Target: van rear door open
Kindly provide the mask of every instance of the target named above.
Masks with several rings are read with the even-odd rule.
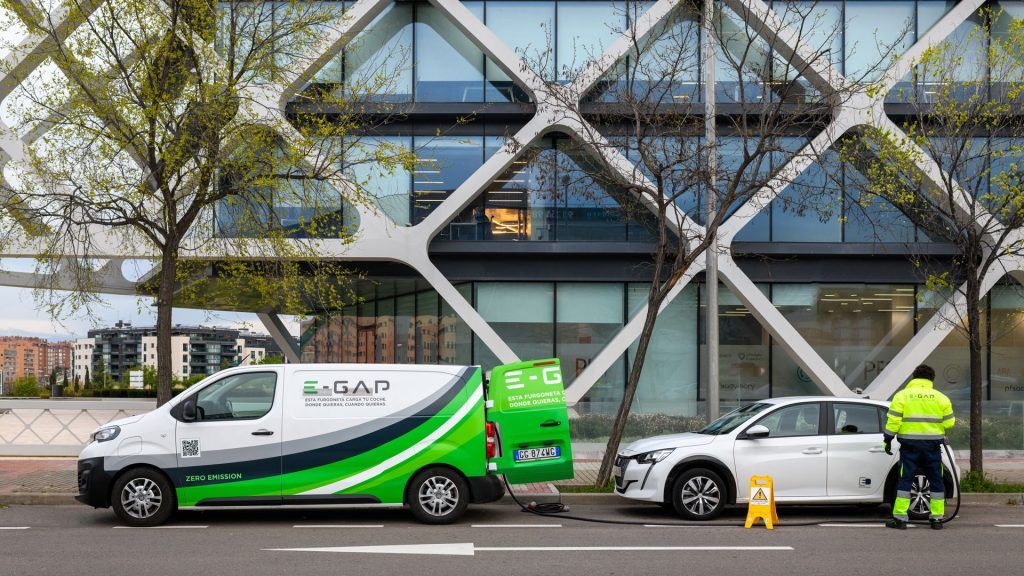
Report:
[[[522,483],[570,479],[574,476],[567,409],[565,404],[563,383],[558,359],[547,359],[505,365],[494,368],[488,387],[489,408],[486,419],[496,425],[501,451],[492,462],[497,464],[496,472],[505,475],[510,483]]]

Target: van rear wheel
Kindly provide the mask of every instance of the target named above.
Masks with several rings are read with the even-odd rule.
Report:
[[[147,527],[160,525],[168,520],[176,508],[176,498],[173,488],[163,475],[153,470],[142,468],[138,468],[127,472],[116,481],[112,490],[111,501],[115,514],[122,523],[134,527]]]
[[[421,522],[428,524],[448,524],[457,520],[465,511],[469,502],[469,491],[465,480],[457,473],[447,468],[428,468],[418,473],[409,486],[406,499],[414,517]]]

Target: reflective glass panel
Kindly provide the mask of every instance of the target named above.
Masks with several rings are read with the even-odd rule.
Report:
[[[415,51],[416,55],[415,78],[415,100],[421,102],[483,102],[483,77],[484,57],[482,52],[438,10],[428,3],[419,3],[416,8]],[[484,18],[483,1],[463,1],[463,5],[482,22]]]
[[[412,100],[413,86],[412,68],[413,56],[413,3],[392,3],[354,38],[344,51],[345,90],[353,98],[393,102],[407,102]]]
[[[914,330],[914,286],[881,284],[774,284],[772,290],[772,300],[778,309],[851,389],[864,389],[909,340]],[[811,393],[815,395],[819,391],[807,374],[797,367],[780,346],[773,346],[773,396]]]
[[[544,78],[553,79],[555,75],[554,39],[555,35],[555,1],[493,1],[486,4],[487,25],[527,66],[533,69]],[[486,64],[486,98],[488,102],[515,102],[528,101],[530,97],[494,62],[488,58]]]
[[[676,416],[698,416],[697,389],[698,352],[697,335],[697,286],[692,284],[685,287],[682,291],[659,315],[646,355],[633,406],[634,411],[640,413],[658,413]],[[649,284],[629,284],[628,289],[628,303],[631,317],[647,303]],[[627,369],[631,368],[637,349],[635,341],[629,348]]]
[[[479,313],[521,359],[537,359],[554,357],[554,285],[550,283],[502,282],[481,282],[476,285],[476,306]],[[484,370],[489,370],[501,363],[479,337],[475,337],[474,347],[475,363],[483,366]]]

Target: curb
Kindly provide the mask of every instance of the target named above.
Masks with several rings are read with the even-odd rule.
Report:
[[[74,498],[75,494],[65,493],[37,493],[25,492],[23,493],[10,493],[0,494],[0,505],[47,505],[51,506],[66,505],[77,505],[78,503]]]
[[[963,493],[962,499],[962,503],[966,505],[1012,506],[1024,506],[1024,494],[1018,493]]]

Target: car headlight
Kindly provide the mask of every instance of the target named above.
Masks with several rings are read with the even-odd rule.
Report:
[[[637,457],[637,462],[644,463],[653,464],[661,461],[673,452],[674,449],[661,449],[642,454]]]
[[[117,437],[121,430],[119,426],[114,425],[112,426],[104,427],[97,430],[90,435],[90,441],[102,442],[109,441]]]

